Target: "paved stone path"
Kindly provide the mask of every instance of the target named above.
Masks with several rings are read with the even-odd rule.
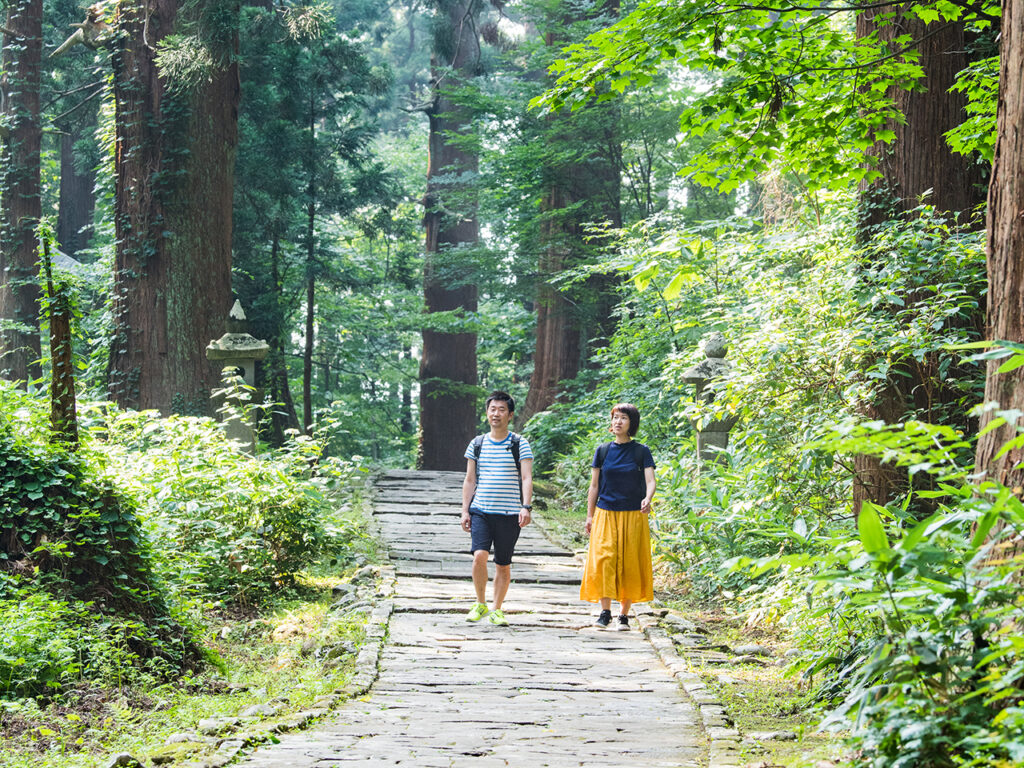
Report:
[[[532,768],[559,766],[699,767],[705,764],[706,747],[697,712],[639,631],[618,632],[593,629],[594,606],[578,601],[579,567],[570,554],[548,542],[535,525],[526,528],[518,543],[505,610],[511,627],[467,623],[463,617],[473,601],[467,536],[458,525],[462,473],[392,472],[380,479],[375,513],[397,574],[389,638],[381,657],[379,677],[368,694],[333,711],[331,720],[305,731],[285,735],[277,745],[262,747],[241,764],[247,768],[325,768],[338,765],[444,767],[454,766]]]

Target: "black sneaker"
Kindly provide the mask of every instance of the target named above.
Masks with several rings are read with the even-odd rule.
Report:
[[[602,610],[599,616],[595,621],[595,625],[601,628],[607,628],[611,621],[611,610]]]
[[[627,631],[630,629],[628,617],[627,615],[620,614],[617,619],[617,622],[615,628],[620,631]]]

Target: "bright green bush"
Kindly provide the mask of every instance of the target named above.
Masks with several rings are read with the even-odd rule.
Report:
[[[125,677],[144,666],[173,674],[197,662],[201,654],[191,634],[171,609],[155,567],[152,550],[138,519],[134,500],[94,463],[88,454],[69,454],[63,446],[46,444],[46,427],[40,416],[41,407],[29,397],[3,384],[0,390],[0,602],[4,636],[0,691],[4,695],[43,694],[78,676],[86,667],[95,673],[97,659],[112,657],[104,649],[103,631],[78,632],[77,625],[114,630],[123,649],[112,667]],[[19,605],[24,605],[24,616],[16,616]],[[26,649],[39,646],[35,656]]]
[[[82,668],[79,651],[82,646],[76,630],[68,626],[65,605],[42,593],[28,595],[19,600],[0,600],[0,697],[30,697],[52,692],[78,677]]]
[[[174,665],[166,648],[163,655],[139,656],[154,644],[151,628],[137,619],[97,612],[93,605],[76,600],[59,600],[44,591],[28,586],[16,591],[14,599],[0,599],[0,697],[9,699],[46,697],[82,682],[105,687],[116,687],[138,682],[142,678],[166,679],[181,671]]]
[[[806,650],[793,669],[817,681],[822,699],[833,708],[824,724],[850,733],[857,749],[855,764],[877,768],[908,768],[912,766],[1017,765],[1024,757],[1020,702],[1024,678],[1024,646],[1018,630],[1024,615],[1018,593],[1024,559],[1018,545],[1024,530],[1024,504],[1011,490],[990,482],[977,485],[967,481],[968,468],[956,459],[972,443],[950,428],[911,422],[901,428],[847,427],[831,441],[835,449],[884,455],[909,471],[932,473],[941,484],[938,511],[918,523],[906,507],[864,505],[852,535],[819,531],[815,552],[735,559],[731,565],[749,574],[774,572],[789,589],[788,613]]]
[[[980,499],[963,479],[973,457],[971,407],[982,398],[983,370],[955,347],[977,340],[984,287],[983,233],[959,228],[923,207],[911,220],[880,226],[868,243],[857,243],[852,206],[842,200],[816,210],[813,226],[794,219],[763,228],[747,222],[720,222],[704,229],[648,224],[625,237],[617,265],[632,281],[623,290],[626,317],[604,355],[594,393],[576,404],[588,412],[627,393],[646,403],[652,418],[640,428],[658,458],[657,554],[684,572],[693,591],[746,613],[751,621],[785,622],[806,632],[800,669],[815,681],[822,703],[835,709],[831,722],[853,734],[861,763],[875,767],[1018,763],[1024,758],[1024,741],[1019,735],[1024,646],[1018,638],[1020,557],[991,561],[992,548],[1019,537],[1024,525],[1020,502],[996,487]],[[854,456],[873,455],[903,467],[903,494],[889,507],[864,513],[859,529],[850,509]],[[681,373],[702,358],[695,342],[713,329],[726,334],[732,370],[712,387],[713,399],[697,401]],[[595,432],[579,432],[556,469],[560,487],[581,506]],[[726,416],[737,420],[721,462],[697,473],[693,427]],[[855,424],[881,391],[894,392],[907,425]],[[575,413],[562,424],[541,424],[552,435],[570,431],[580,417]],[[823,440],[840,423],[843,439]]]
[[[155,551],[158,572],[176,594],[186,598],[219,599],[252,604],[294,580],[294,575],[327,554],[339,552],[354,532],[336,521],[332,491],[356,470],[343,461],[320,459],[320,446],[310,438],[296,437],[282,449],[254,458],[233,450],[219,424],[209,419],[178,416],[162,418],[154,412],[122,412],[104,405],[92,408],[82,420],[110,472],[118,475],[137,502]]]

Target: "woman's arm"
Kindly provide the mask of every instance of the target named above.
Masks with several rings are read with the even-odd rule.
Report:
[[[653,467],[645,467],[644,472],[646,487],[646,494],[641,503],[641,511],[645,513],[649,513],[651,505],[656,489],[656,480]]]
[[[600,468],[593,466],[590,486],[588,490],[587,505],[587,516],[585,524],[585,533],[589,535],[596,506],[598,495]]]

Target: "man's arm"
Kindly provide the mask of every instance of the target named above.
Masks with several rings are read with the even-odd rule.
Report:
[[[462,496],[461,527],[467,532],[471,532],[471,519],[469,510],[475,492],[476,484],[476,461],[472,459],[467,459],[467,468],[463,483]]]
[[[523,504],[532,506],[533,486],[532,469],[533,459],[522,459],[520,465],[522,482]],[[530,511],[524,508],[520,508],[519,523],[521,528],[526,526],[531,522],[532,516]]]

